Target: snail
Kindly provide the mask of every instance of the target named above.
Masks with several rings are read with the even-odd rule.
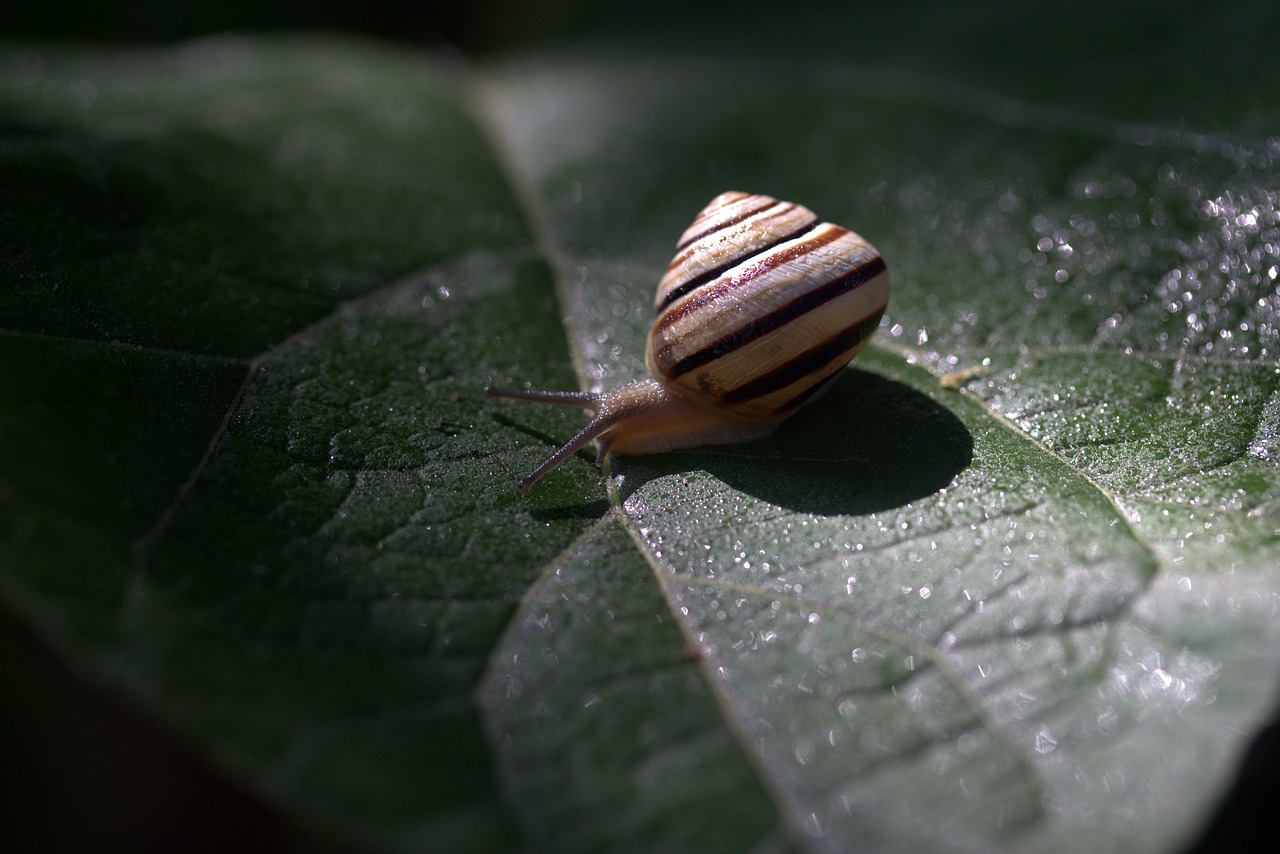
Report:
[[[658,285],[655,303],[656,319],[648,335],[645,362],[652,377],[603,393],[485,388],[485,397],[521,400],[580,408],[592,414],[588,425],[517,485],[521,493],[592,440],[600,442],[595,465],[601,466],[607,454],[643,455],[705,445],[747,442],[768,437],[783,420],[824,392],[872,335],[887,304],[889,283],[886,265],[874,247],[856,233],[819,219],[810,209],[763,195],[727,191],[711,201],[682,235],[674,257]]]

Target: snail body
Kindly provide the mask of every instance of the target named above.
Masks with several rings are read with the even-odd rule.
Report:
[[[522,492],[592,440],[599,440],[598,466],[608,453],[642,455],[704,445],[746,442],[768,437],[783,420],[822,393],[872,336],[887,304],[889,280],[885,263],[873,246],[856,233],[820,220],[808,208],[761,195],[727,191],[713,199],[683,234],[655,296],[656,319],[648,335],[645,362],[653,377],[604,393],[485,389],[486,397],[526,400],[580,408],[593,414],[587,426],[518,485]]]

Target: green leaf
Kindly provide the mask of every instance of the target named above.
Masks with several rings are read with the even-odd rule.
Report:
[[[740,850],[778,846],[783,835],[770,803],[697,671],[688,665],[697,652],[685,646],[662,597],[618,518],[610,516],[586,533],[530,592],[497,651],[481,698],[491,713],[491,726],[511,800],[536,840],[553,847],[596,851],[625,839],[632,847],[650,850]]]
[[[401,846],[492,847],[515,839],[497,798],[481,719],[470,699],[498,633],[538,571],[607,506],[586,469],[524,502],[510,489],[511,477],[539,452],[518,447],[519,432],[480,415],[480,389],[492,372],[521,370],[541,383],[570,383],[547,266],[530,252],[521,214],[449,76],[406,57],[333,46],[227,42],[131,57],[20,53],[4,96],[5,277],[0,469],[3,485],[0,558],[5,595],[64,647],[252,785],[355,841]],[[562,433],[570,419],[553,414],[524,423]],[[511,352],[543,354],[523,367]]]
[[[1279,474],[1280,184],[1274,143],[1251,130],[1275,119],[1277,104],[1238,105],[1217,118],[1232,134],[1124,122],[1122,98],[1093,114],[843,62],[535,55],[476,70],[343,42],[222,40],[145,53],[8,48],[0,69],[0,595],[62,653],[271,803],[355,847],[456,850],[645,848],[886,850],[1183,848],[1204,826],[1280,687],[1274,655]],[[482,402],[484,384],[612,387],[641,374],[652,291],[680,231],[709,198],[730,187],[793,199],[864,234],[888,260],[895,287],[881,333],[833,391],[764,442],[615,461],[603,483],[582,453],[521,496],[513,484],[581,426],[576,413]]]

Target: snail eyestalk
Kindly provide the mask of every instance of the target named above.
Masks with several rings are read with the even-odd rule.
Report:
[[[511,389],[497,389],[486,387],[483,394],[486,399],[511,399],[578,408],[595,413],[600,407],[600,395],[588,392],[569,392]],[[583,447],[609,429],[610,424],[602,423],[600,417],[594,417],[592,421],[532,473],[518,482],[517,489],[526,494],[532,485]],[[606,446],[602,443],[602,450],[596,461],[597,466],[602,464]]]

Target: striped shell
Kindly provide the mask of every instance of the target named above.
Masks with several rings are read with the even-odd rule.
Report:
[[[597,467],[611,454],[640,455],[708,445],[755,441],[771,435],[778,423],[823,390],[872,335],[888,302],[888,273],[878,252],[857,234],[829,223],[820,223],[809,209],[765,196],[731,192],[714,198],[684,234],[656,296],[657,317],[649,336],[645,359],[652,376],[603,392],[485,388],[485,397],[572,407],[591,413],[588,424],[517,485],[522,493],[593,440],[598,443]]]
[[[727,191],[714,199],[682,235],[674,257],[656,292],[657,317],[648,337],[646,362],[652,375],[682,399],[736,420],[762,422],[782,420],[812,397],[857,354],[875,330],[887,304],[889,281],[886,266],[876,249],[855,232],[819,220],[808,208],[761,195]]]

